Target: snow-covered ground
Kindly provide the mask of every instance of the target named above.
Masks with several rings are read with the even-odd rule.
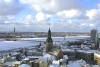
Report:
[[[87,67],[86,64],[87,63],[83,60],[79,60],[72,63],[69,63],[67,67]]]
[[[39,42],[43,41],[44,43],[46,41],[46,37],[44,38],[22,38],[18,41],[0,41],[0,51],[5,50],[7,50],[19,48],[29,47],[32,46],[39,45]],[[77,38],[74,37],[73,39],[73,37],[71,38],[57,37],[53,37],[53,41],[61,41],[59,42],[67,41],[75,41],[79,39],[84,39],[84,37],[80,38],[79,37]],[[85,38],[86,38],[86,37],[85,36]],[[22,39],[22,40],[21,41],[21,39]]]

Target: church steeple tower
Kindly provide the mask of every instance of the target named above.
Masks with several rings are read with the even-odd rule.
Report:
[[[16,30],[14,26],[14,31],[13,31],[15,34]]]
[[[46,42],[46,52],[50,52],[52,50],[53,46],[53,41],[51,35],[51,31],[49,27],[48,36]]]
[[[48,42],[48,43],[52,42],[51,33],[51,31],[49,27],[48,36],[46,42]]]

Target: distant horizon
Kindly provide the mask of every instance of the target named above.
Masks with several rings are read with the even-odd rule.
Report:
[[[36,33],[38,32],[41,33],[47,33],[49,31],[29,31],[31,32],[27,31],[15,31],[17,32],[9,31],[0,31],[0,33],[18,33],[22,32],[22,33],[24,32],[28,33],[26,32],[31,33],[37,32]],[[55,32],[61,33],[59,32],[64,33],[90,33],[90,31],[88,32],[84,32],[80,31],[82,32],[78,31],[72,31],[74,32],[66,31],[61,31],[63,32],[59,31],[52,31],[52,33],[57,33]],[[100,33],[99,31],[98,33]]]
[[[34,29],[34,27],[33,28],[29,28],[29,27],[22,27],[22,26],[20,26],[20,23],[19,26],[15,26],[14,24],[6,24],[7,25],[6,28],[2,28],[0,29],[0,32],[13,32],[15,27],[16,32],[48,32],[48,29],[50,28],[52,32],[91,32],[92,29],[96,29],[97,31],[100,32],[100,31],[97,29],[96,28],[92,28],[89,31],[88,28],[83,30],[75,29],[75,30],[74,29],[69,30],[66,28],[66,31],[65,28],[63,29],[61,28],[60,29],[52,28],[53,27],[47,26],[47,28],[44,27],[44,29],[42,29],[40,27],[37,27]],[[12,27],[9,26],[12,25]],[[60,27],[59,25],[58,27]],[[6,29],[4,30],[4,29]],[[5,25],[5,24],[4,24]],[[8,28],[9,27],[9,28]]]

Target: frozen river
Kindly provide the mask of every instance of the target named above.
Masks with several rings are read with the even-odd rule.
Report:
[[[52,37],[53,41],[73,41],[77,40],[91,38],[88,36],[83,36],[85,37],[79,36],[77,37]],[[27,40],[40,41],[46,41],[46,37],[42,37],[44,38],[22,38],[18,40]]]
[[[19,48],[29,47],[37,45],[39,45],[40,42],[45,42],[46,38],[26,38],[24,39],[25,38],[21,39],[18,41],[0,41],[0,51],[5,50],[7,50]],[[56,41],[62,42],[65,41],[74,41],[80,39],[86,39],[84,38],[71,38],[57,37],[53,37],[53,40]]]
[[[40,43],[29,41],[0,41],[0,51],[5,50],[15,49],[18,48],[23,48],[27,47],[34,46]]]

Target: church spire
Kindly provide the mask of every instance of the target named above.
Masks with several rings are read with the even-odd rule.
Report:
[[[15,26],[14,28],[14,34],[16,31]]]
[[[48,36],[49,37],[51,38],[51,31],[49,27]]]
[[[48,52],[52,50],[53,46],[53,41],[51,35],[51,31],[49,27],[48,34],[46,42],[46,52]]]
[[[50,27],[48,31],[48,36],[46,42],[52,42],[51,32]]]

